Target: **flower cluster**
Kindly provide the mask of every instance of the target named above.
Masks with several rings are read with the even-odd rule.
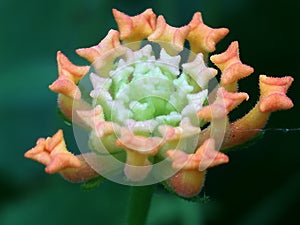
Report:
[[[58,105],[61,111],[74,125],[75,134],[80,129],[88,134],[88,142],[81,155],[74,155],[67,150],[61,129],[52,137],[38,139],[36,146],[25,153],[25,157],[35,160],[45,165],[47,173],[59,173],[66,179],[72,182],[83,182],[99,176],[124,184],[135,185],[145,185],[164,181],[177,194],[184,197],[192,197],[199,193],[203,185],[207,169],[228,162],[229,158],[223,152],[230,148],[244,143],[255,137],[265,125],[271,112],[293,108],[293,102],[285,95],[293,80],[290,76],[276,78],[263,75],[259,76],[260,97],[253,109],[237,121],[229,121],[228,114],[249,97],[247,93],[238,91],[238,81],[254,72],[253,68],[240,62],[238,41],[232,42],[226,51],[209,57],[209,53],[216,51],[216,44],[228,34],[229,30],[225,28],[214,29],[204,24],[200,12],[195,13],[189,24],[179,28],[168,25],[163,16],[156,16],[151,9],[132,17],[113,8],[113,14],[120,31],[110,30],[105,38],[97,45],[87,48],[76,49],[76,53],[90,62],[91,66],[75,66],[61,51],[57,52],[58,78],[48,87],[54,92],[58,93]],[[218,70],[207,66],[208,59],[221,71],[219,84],[214,83]],[[184,47],[186,40],[192,51],[186,51]],[[90,85],[80,85],[85,78]],[[91,89],[86,97],[87,88]]]

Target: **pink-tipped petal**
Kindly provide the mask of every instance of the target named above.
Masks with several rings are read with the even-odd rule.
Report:
[[[194,154],[187,154],[179,150],[171,150],[167,151],[167,154],[172,161],[174,161],[172,165],[174,169],[191,170],[197,170],[202,171],[208,168],[216,166],[222,164],[226,163],[229,161],[229,157],[222,153],[215,150],[214,140],[212,139],[207,139],[197,150]]]
[[[212,121],[213,119],[217,119],[222,118],[228,115],[230,111],[234,109],[245,100],[248,100],[249,97],[247,93],[241,92],[234,92],[236,93],[228,92],[224,87],[220,87],[217,92],[217,97],[215,101],[211,104],[199,110],[197,114],[198,118],[208,121]]]
[[[164,46],[166,50],[169,54],[173,54],[173,50],[177,51],[181,51],[183,49],[184,41],[190,30],[189,26],[185,26],[178,28],[168,25],[165,20],[163,16],[158,16],[157,21],[156,27],[153,33],[149,36],[148,35],[148,40],[151,41],[157,42],[163,45],[166,43],[168,44]]]
[[[189,41],[191,48],[192,52],[196,53],[201,53],[205,55],[208,53],[215,51],[216,47],[216,44],[228,34],[229,30],[226,28],[220,28],[214,29],[210,27],[209,27],[203,23],[202,16],[200,12],[196,12],[198,13],[195,13],[190,23],[188,24],[191,30],[190,31],[186,39]]]
[[[148,37],[153,31],[155,28],[156,20],[156,16],[153,12],[151,8],[146,10],[142,13],[138,15],[134,16],[129,16],[115,9],[112,10],[115,19],[118,25],[118,27],[120,31],[120,39],[129,42],[139,41],[144,39]]]
[[[266,124],[271,112],[287,109],[293,107],[293,102],[285,95],[293,80],[290,76],[279,78],[268,77],[264,75],[261,75],[259,81],[260,79],[260,98],[258,102],[252,110],[240,119],[230,124],[230,135],[228,140],[223,144],[222,149],[227,149],[234,146],[242,144],[256,136]]]
[[[66,77],[70,80],[74,82],[76,84],[85,76],[90,69],[90,67],[88,66],[77,66],[72,63],[71,62],[61,51],[58,51],[57,53],[57,57],[58,69],[59,77]]]
[[[25,153],[25,157],[38,161],[46,166],[45,171],[51,174],[59,172],[64,169],[69,168],[77,168],[81,166],[80,160],[66,149],[65,141],[64,140],[62,130],[59,130],[53,137],[49,137],[46,139],[39,139],[36,144],[36,146]]]
[[[89,128],[93,129],[101,122],[105,121],[104,118],[103,110],[101,106],[99,105],[96,106],[96,107],[91,110],[77,110],[77,114],[85,123]]]
[[[214,55],[210,57],[211,61],[222,71],[221,77],[221,81],[222,85],[228,85],[237,82],[238,80],[248,76],[254,71],[252,67],[249,66],[242,63],[239,56],[239,50],[238,41],[233,41],[226,51],[220,54]]]
[[[76,53],[80,56],[92,63],[96,61],[101,57],[102,57],[106,54],[108,54],[112,51],[115,51],[121,45],[119,39],[119,32],[115,30],[110,30],[106,36],[98,45],[88,48],[81,48],[76,50]]]
[[[77,99],[77,100],[81,98],[81,92],[77,85],[72,81],[68,79],[60,77],[58,79],[54,81],[50,86],[49,84],[49,89],[54,92],[57,93],[67,96],[73,99]]]
[[[139,181],[144,179],[148,174],[151,170],[152,167],[148,157],[153,156],[157,153],[162,143],[162,139],[157,137],[152,137],[148,138],[141,136],[134,135],[133,133],[125,128],[121,129],[121,133],[120,137],[116,140],[116,146],[123,148],[127,154],[125,167],[124,172],[127,178],[133,181]]]
[[[293,81],[293,78],[289,76],[284,77],[280,78],[268,77],[264,75],[261,75],[259,79],[260,83],[261,96],[260,99],[259,104],[259,108],[261,112],[271,112],[279,110],[285,110],[289,109],[293,107],[293,103],[290,98],[286,96],[287,91]]]
[[[79,99],[81,98],[81,94],[79,89],[77,86],[78,82],[84,77],[91,67],[87,66],[77,66],[71,63],[69,59],[62,53],[58,50],[57,55],[58,73],[58,77],[49,87],[51,91],[67,96],[74,99]]]
[[[135,151],[141,153],[139,154],[148,155],[155,155],[157,152],[162,143],[162,139],[158,137],[149,137],[149,138],[142,136],[135,135],[129,130],[125,128],[124,128],[122,129],[121,130],[121,134],[117,141],[116,145],[130,151]]]
[[[159,129],[159,131],[162,135],[165,142],[179,141],[183,138],[187,138],[191,137],[200,133],[200,128],[192,125],[189,119],[188,118],[184,118],[180,123],[178,127],[176,127],[165,125],[160,125],[158,129]]]

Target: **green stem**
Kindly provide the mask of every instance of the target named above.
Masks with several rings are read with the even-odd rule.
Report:
[[[150,208],[151,200],[155,186],[156,185],[150,185],[148,186],[135,186],[131,187],[130,203],[129,207],[129,211],[127,223],[129,225],[145,225],[146,223],[148,213]]]

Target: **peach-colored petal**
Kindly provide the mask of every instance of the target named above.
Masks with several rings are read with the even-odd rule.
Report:
[[[81,93],[78,87],[77,86],[78,82],[84,77],[91,67],[87,66],[77,66],[71,63],[69,59],[62,53],[59,50],[57,53],[58,72],[59,76],[58,77],[49,87],[50,90],[54,92],[59,93],[74,99],[80,99],[81,97]]]
[[[45,171],[50,174],[59,172],[66,168],[77,168],[81,166],[80,160],[66,149],[65,141],[64,140],[62,130],[59,130],[53,137],[49,137],[46,139],[39,139],[36,144],[36,146],[25,153],[25,157],[38,161],[46,166]]]
[[[239,52],[238,41],[233,41],[226,51],[220,54],[214,55],[210,57],[211,61],[222,71],[221,77],[221,81],[222,85],[228,85],[238,81],[238,80],[250,75],[254,71],[252,67],[249,66],[242,63],[239,56]]]
[[[76,50],[76,53],[80,56],[92,63],[96,61],[101,57],[102,57],[106,54],[110,53],[111,51],[115,51],[116,49],[120,47],[119,34],[119,32],[115,30],[110,30],[106,36],[98,45],[88,48],[81,48]]]
[[[188,118],[184,118],[180,123],[178,127],[174,127],[166,125],[160,125],[158,129],[159,129],[159,131],[162,135],[165,142],[176,141],[180,141],[180,139],[185,138],[191,137],[200,133],[200,128],[192,125],[189,119]]]
[[[77,110],[77,114],[79,117],[85,124],[87,126],[92,130],[93,130],[93,134],[100,140],[102,137],[107,136],[113,134],[119,134],[120,126],[117,124],[113,122],[105,121],[102,107],[98,104],[96,107],[90,110]]]
[[[46,150],[45,152],[44,149],[46,139],[44,138],[39,138],[36,143],[36,146],[33,148],[27,151],[24,156],[31,159],[39,162],[44,165],[46,165],[50,163],[51,159],[49,154]]]
[[[191,30],[190,31],[186,39],[189,41],[191,47],[191,51],[197,54],[197,53],[201,53],[205,55],[210,52],[214,52],[216,48],[216,44],[228,34],[229,30],[226,28],[220,28],[214,29],[209,27],[203,23],[202,16],[200,12],[196,12],[193,17],[190,23],[188,24]]]
[[[129,16],[115,9],[112,10],[115,19],[118,25],[118,27],[120,31],[120,39],[129,42],[139,41],[144,39],[148,37],[153,31],[155,28],[156,20],[156,16],[153,12],[151,8],[146,10],[142,13],[138,15],[134,16]]]
[[[127,154],[125,167],[124,172],[128,179],[135,181],[139,181],[144,179],[148,175],[151,170],[151,164],[147,157],[153,156],[157,153],[159,149],[162,144],[162,139],[157,137],[152,137],[146,138],[148,137],[134,135],[132,132],[125,128],[121,129],[121,133],[120,137],[116,140],[116,146],[123,148]]]
[[[116,58],[120,56],[125,54],[128,48],[127,48],[123,46],[119,46],[118,48],[112,49],[104,54],[96,58],[96,61],[93,62],[93,66],[97,73],[103,77],[107,77],[109,76],[109,72],[113,70],[114,62]]]
[[[134,135],[132,132],[125,128],[121,128],[121,134],[117,141],[116,145],[125,149],[126,150],[139,152],[140,154],[147,155],[155,155],[157,152],[162,143],[162,139],[158,137],[149,137],[149,138],[142,136]]]
[[[187,154],[184,152],[177,150],[171,150],[167,151],[167,155],[170,157],[173,162],[172,166],[176,170],[180,169],[176,174],[167,180],[168,185],[170,186],[175,193],[183,197],[190,198],[197,195],[201,190],[204,184],[206,171],[206,168],[228,162],[228,157],[225,155],[214,150],[214,142],[210,138],[193,154]]]
[[[49,87],[50,90],[56,93],[62,94],[69,97],[73,99],[80,99],[81,97],[81,92],[77,85],[72,81],[64,77],[60,77],[52,83]]]
[[[59,76],[49,87],[50,90],[59,94],[58,97],[58,105],[61,111],[67,119],[72,120],[75,122],[82,123],[76,118],[72,118],[72,112],[74,108],[79,109],[85,109],[89,108],[87,103],[81,99],[81,92],[77,85],[80,80],[86,75],[90,68],[89,66],[77,66],[71,63],[67,57],[62,53],[58,50],[57,55],[58,70]]]
[[[157,21],[156,27],[154,31],[148,38],[149,41],[152,41],[157,42],[163,45],[165,44],[163,43],[167,43],[171,44],[168,46],[169,45],[164,46],[167,52],[170,54],[172,53],[172,49],[177,51],[181,51],[183,48],[184,43],[185,39],[188,34],[190,29],[189,26],[185,26],[178,28],[168,25],[165,20],[163,16],[158,16]]]
[[[268,119],[271,112],[278,110],[290,109],[293,105],[292,101],[286,96],[286,92],[293,81],[293,78],[288,76],[286,77],[278,78],[268,77],[264,75],[260,75],[260,98],[258,102],[254,108],[250,112],[240,119],[230,124],[230,136],[228,140],[222,147],[222,149],[226,149],[244,143],[257,135],[266,124]]]
[[[280,78],[268,77],[264,75],[259,76],[261,95],[259,103],[259,107],[260,111],[265,112],[271,112],[279,110],[285,110],[289,109],[293,107],[293,103],[290,98],[289,99],[286,95],[287,91],[293,81],[293,78],[289,76],[284,77]]]
[[[172,166],[173,166],[174,169],[191,170],[197,170],[202,171],[210,167],[213,167],[222,164],[226,163],[229,161],[228,157],[224,154],[215,150],[214,141],[213,139],[208,139],[197,149],[196,153],[192,154],[186,154],[186,153],[179,150],[171,150],[167,151],[167,154],[173,162]]]
[[[211,121],[214,119],[222,118],[228,115],[228,113],[238,106],[238,105],[245,100],[248,100],[249,97],[247,93],[241,92],[231,93],[233,92],[228,92],[224,87],[220,87],[217,92],[217,97],[215,101],[211,104],[203,108],[197,112],[198,119],[199,118],[207,121]]]
[[[101,122],[105,121],[102,107],[99,105],[96,106],[96,107],[90,110],[77,110],[77,113],[80,118],[86,123],[86,125],[92,129],[94,129],[99,122]]]
[[[60,51],[57,52],[57,57],[58,69],[59,77],[65,77],[72,81],[76,84],[86,75],[90,68],[89,66],[77,66],[70,62],[70,60]]]

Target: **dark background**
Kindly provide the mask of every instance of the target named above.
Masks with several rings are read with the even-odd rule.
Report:
[[[74,63],[84,63],[73,51],[78,48],[95,45],[104,37],[110,28],[117,28],[110,9],[116,8],[130,15],[138,14],[150,6],[157,15],[163,14],[170,25],[179,26],[187,24],[195,11],[202,11],[205,23],[213,27],[229,27],[230,33],[218,46],[217,52],[223,52],[232,41],[238,40],[240,44],[240,52],[242,61],[254,67],[256,72],[250,77],[240,82],[240,89],[249,93],[251,98],[249,102],[240,106],[240,117],[256,102],[258,95],[258,74],[276,76],[292,75],[295,80],[288,94],[293,99],[295,106],[292,110],[274,113],[266,126],[271,129],[266,132],[265,138],[249,148],[229,153],[231,163],[214,168],[209,171],[204,192],[212,200],[204,204],[196,204],[179,199],[159,188],[154,196],[148,224],[161,225],[196,225],[205,224],[256,225],[299,224],[300,180],[299,157],[299,131],[275,130],[271,128],[300,128],[299,115],[300,111],[298,98],[300,93],[299,68],[299,1],[293,0],[278,1],[264,0],[212,0],[208,1],[178,0],[149,1],[145,0],[72,0],[67,1],[59,0],[44,1],[32,0],[1,0],[0,5],[0,171],[0,225],[67,225],[123,224],[128,204],[128,187],[106,182],[95,190],[87,192],[81,191],[79,185],[66,182],[58,175],[46,175],[42,166],[32,161],[23,158],[24,152],[34,146],[36,138],[50,136],[59,128],[63,128],[67,138],[68,148],[77,151],[72,135],[72,128],[64,124],[56,113],[56,94],[49,91],[48,87],[57,77],[56,59],[56,50],[62,50]]]

